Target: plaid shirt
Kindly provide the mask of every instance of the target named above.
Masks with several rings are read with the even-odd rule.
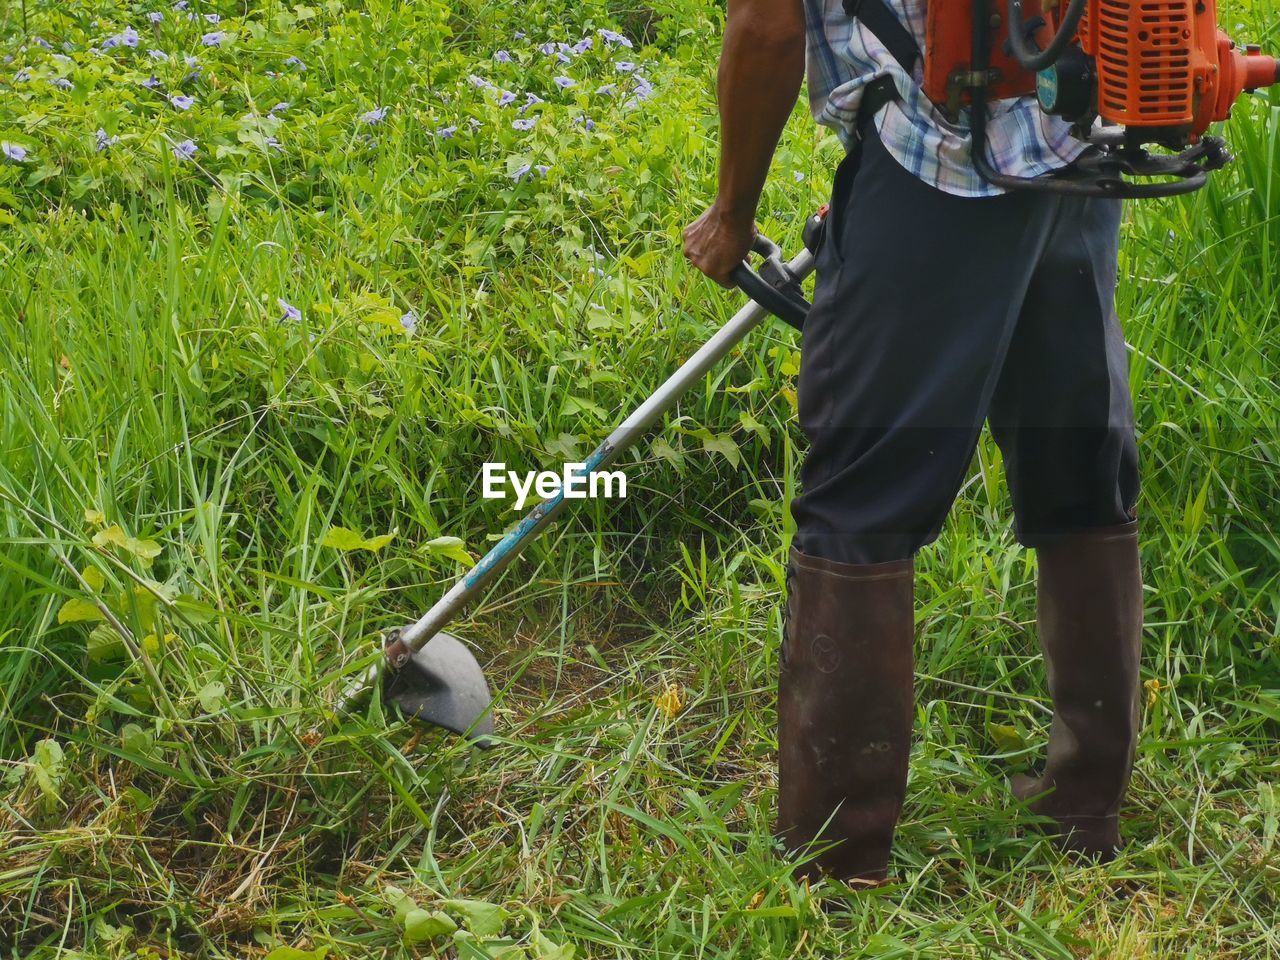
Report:
[[[847,146],[856,136],[856,119],[864,85],[886,73],[894,79],[901,98],[885,107],[875,119],[882,142],[903,167],[928,183],[948,193],[969,197],[998,195],[1004,191],[983,181],[971,163],[967,108],[963,109],[959,124],[952,124],[922,92],[922,66],[917,63],[915,76],[910,76],[872,33],[844,12],[841,0],[804,0],[807,24],[807,73],[811,111],[818,122],[835,128]],[[997,171],[1015,176],[1034,177],[1065,166],[1087,147],[1070,135],[1067,123],[1043,113],[1032,96],[992,102],[987,130],[987,153]],[[920,48],[924,48],[927,0],[884,0],[896,16],[909,27]]]

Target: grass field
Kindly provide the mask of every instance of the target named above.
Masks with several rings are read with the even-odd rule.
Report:
[[[712,82],[722,11],[713,0],[476,2],[153,3],[8,1],[0,15],[0,723],[0,950],[4,957],[508,957],[1280,958],[1280,99],[1252,98],[1225,129],[1240,159],[1198,196],[1131,208],[1125,227],[1122,294],[1144,461],[1145,716],[1121,859],[1106,867],[1074,865],[1026,830],[1004,781],[1038,762],[1050,715],[1034,635],[1034,556],[1015,547],[997,448],[986,440],[943,538],[920,556],[917,743],[890,885],[857,897],[796,885],[768,839],[774,801],[773,693],[789,503],[802,444],[793,416],[797,341],[781,324],[760,331],[627,460],[629,499],[587,502],[532,548],[458,627],[500,685],[499,748],[482,754],[381,713],[336,720],[326,707],[345,679],[371,662],[378,632],[416,617],[517,515],[477,494],[484,460],[535,470],[586,451],[740,305],[683,264],[678,231],[712,196],[715,158]],[[827,188],[840,148],[796,110],[764,201],[762,227],[790,248]],[[1221,18],[1240,38],[1280,47],[1277,9],[1235,2]]]

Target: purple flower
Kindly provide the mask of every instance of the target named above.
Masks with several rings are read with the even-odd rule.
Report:
[[[621,46],[627,48],[632,48],[632,43],[627,37],[620,33],[606,29],[602,29],[598,32],[607,44]]]
[[[618,72],[627,73],[633,72],[636,68],[636,64],[629,61],[619,61],[615,64],[615,68]]]
[[[194,68],[198,67],[198,59],[193,55],[187,55],[183,57],[185,65],[189,68]]]
[[[367,112],[361,115],[360,120],[367,125],[375,125],[382,122],[385,118],[389,108],[381,106]]]
[[[441,139],[449,139],[455,136],[457,129],[456,125],[438,127],[436,131],[436,136]]]
[[[289,56],[284,62],[286,66],[292,66],[297,68],[304,72],[307,68],[304,62],[298,56]]]
[[[210,24],[215,25],[220,22],[220,15],[216,13],[206,13],[203,18]]]
[[[493,58],[496,62],[507,63],[512,62],[513,59],[510,53],[506,50],[498,50],[493,54]]]
[[[60,89],[67,90],[73,89],[74,85],[70,79],[60,77],[52,80],[51,83],[56,87]]]
[[[6,141],[0,141],[0,154],[12,161],[16,163],[24,162],[27,158],[28,152],[24,146]]]
[[[169,60],[169,56],[163,51],[156,49],[152,49],[148,51],[149,58],[159,62],[166,62]]]
[[[653,86],[646,78],[637,76],[636,80],[636,84],[634,88],[634,94],[637,99],[642,100],[648,99],[653,94],[654,90]]]
[[[182,11],[187,9],[189,5],[188,0],[178,0],[172,4],[172,9],[176,11]]]
[[[506,106],[514,102],[516,98],[516,94],[509,91],[502,91],[499,97],[499,106]]]
[[[511,173],[511,179],[517,182],[519,182],[532,173],[544,178],[549,170],[548,166],[543,164],[532,166],[529,164],[524,164]]]
[[[595,92],[600,95],[608,96],[612,96],[616,94],[616,84],[611,83],[600,86]]]
[[[546,42],[539,46],[538,51],[545,56],[549,56],[555,52],[556,50],[555,44],[551,42]]]
[[[288,102],[279,102],[269,109],[269,114],[275,115],[274,114],[288,110],[292,105]]]
[[[151,89],[155,89],[163,86],[162,82],[156,78],[153,73],[147,80],[141,82],[141,84],[144,88]]]
[[[119,140],[119,136],[108,136],[104,129],[100,128],[96,131],[95,138],[95,148],[98,153],[106,150],[115,145]]]
[[[286,321],[299,322],[302,318],[302,314],[299,308],[296,307],[281,298],[277,298],[277,302],[283,311],[281,321]]]
[[[177,94],[170,97],[171,104],[177,109],[181,111],[188,110],[195,102],[195,97],[182,94]]]
[[[526,103],[519,108],[519,112],[522,113],[530,107],[536,104],[544,103],[545,101],[534,93],[526,93]]]
[[[798,171],[793,171],[793,178],[796,183],[804,182],[805,178],[805,173]]]
[[[556,52],[556,58],[559,62],[567,64],[571,62],[571,57],[567,54],[563,52]]]
[[[284,152],[284,147],[276,137],[267,137],[265,140],[265,145],[269,148],[275,149],[280,152]]]
[[[175,158],[182,161],[192,160],[198,149],[197,145],[192,139],[187,139],[173,146],[172,151]]]
[[[573,88],[576,84],[576,81],[566,76],[561,75],[554,78],[554,81],[556,85],[563,89]]]
[[[415,312],[411,311],[407,311],[401,316],[400,321],[401,326],[408,334],[412,335],[416,330],[419,321]]]
[[[596,130],[596,124],[591,118],[584,114],[578,117],[574,122],[583,126],[589,132]]]
[[[118,34],[106,38],[102,41],[101,48],[103,51],[122,45],[130,47],[137,47],[141,39],[133,27],[127,27],[125,30]]]
[[[472,85],[478,89],[492,89],[493,87],[492,83],[486,79],[475,74],[468,75],[468,80]]]
[[[584,37],[572,46],[573,53],[577,54],[581,54],[592,48],[593,42],[591,37]]]
[[[527,131],[533,129],[536,122],[536,118],[520,118],[512,121],[511,128],[521,131]]]
[[[517,31],[513,34],[513,38],[518,40],[522,40],[526,39],[526,34],[522,31]]]
[[[158,11],[152,11],[147,14],[147,19],[152,23],[159,23],[164,20],[164,16],[162,12]]]
[[[30,81],[30,71],[24,68],[19,70],[14,76],[14,82],[19,83],[24,83]]]
[[[213,31],[203,35],[201,39],[202,44],[207,47],[219,46],[225,38],[225,31]]]
[[[51,45],[41,37],[36,35],[31,37],[31,42],[44,49],[47,50],[51,49]]]

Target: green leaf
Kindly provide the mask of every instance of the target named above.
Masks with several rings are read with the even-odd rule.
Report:
[[[1021,751],[1027,748],[1026,742],[1020,731],[1015,726],[987,723],[987,729],[998,750],[1003,753],[1011,753]]]
[[[403,924],[408,914],[418,907],[417,902],[402,889],[392,885],[384,887],[384,894],[388,902],[393,908],[396,921]]]
[[[38,741],[32,756],[33,762],[42,767],[51,771],[60,771],[64,758],[64,753],[59,743],[55,739],[48,738]]]
[[[81,571],[81,576],[90,589],[96,592],[100,592],[105,585],[105,577],[101,570],[94,566],[90,565]]]
[[[466,551],[463,542],[460,538],[449,536],[441,536],[426,542],[423,546],[428,552],[448,557],[468,565],[474,562],[474,558]]]
[[[221,709],[224,704],[226,689],[223,683],[216,681],[211,681],[203,686],[197,694],[197,698],[206,713],[212,713]]]
[[[403,920],[405,941],[411,944],[425,942],[444,935],[452,934],[459,927],[448,915],[441,911],[430,911],[415,907],[408,912]]]
[[[378,552],[394,540],[398,532],[394,531],[390,533],[366,539],[363,545],[364,550],[375,553]]]
[[[397,531],[371,538],[365,538],[361,535],[347,528],[339,526],[334,526],[329,529],[320,544],[344,552],[351,552],[357,550],[363,550],[374,553],[380,551],[396,537]]]
[[[465,899],[453,899],[444,901],[446,908],[463,917],[465,927],[476,936],[496,936],[500,934],[509,914],[502,906],[484,901]]]
[[[322,546],[330,547],[345,552],[361,549],[365,541],[361,535],[347,528],[339,526],[333,526],[327,532],[321,542]]]
[[[127,651],[124,642],[116,631],[105,624],[101,624],[91,631],[87,640],[86,651],[89,660],[94,663],[99,663],[122,656]]]
[[[678,474],[683,474],[684,464],[683,454],[673,448],[669,442],[661,437],[656,437],[651,444],[651,451],[654,455],[671,463]]]
[[[555,440],[548,441],[543,445],[548,453],[568,462],[581,462],[581,457],[578,438],[572,434],[561,432]]]
[[[564,404],[563,416],[573,416],[583,412],[588,412],[601,419],[605,419],[607,415],[603,408],[589,399],[578,396],[570,396]]]
[[[59,743],[52,739],[43,739],[37,743],[31,757],[30,770],[33,778],[49,806],[53,806],[61,802],[59,788],[64,772],[64,753]]]
[[[119,525],[113,525],[95,534],[92,540],[93,545],[102,548],[110,546],[117,547],[143,561],[149,561],[157,558],[163,549],[156,541],[134,538],[127,536]]]
[[[106,619],[98,606],[91,601],[79,598],[74,598],[65,602],[58,611],[57,618],[58,624],[100,621]]]
[[[275,948],[267,954],[264,960],[324,960],[329,950],[328,945],[309,950],[302,950],[294,947],[281,945]]]
[[[577,949],[572,944],[558,945],[539,932],[535,932],[533,939],[533,944],[538,960],[573,960]]]
[[[150,755],[153,743],[152,735],[135,723],[125,723],[120,730],[120,738],[123,749],[140,757],[145,758]]]
[[[782,361],[778,371],[785,377],[793,377],[799,373],[800,365],[800,352],[782,347],[773,347],[768,352],[768,356],[775,359],[781,357]]]
[[[717,453],[724,457],[735,468],[741,464],[741,456],[738,446],[728,434],[708,434],[702,437],[703,449],[710,453]]]
[[[769,447],[771,442],[771,435],[768,429],[746,410],[740,412],[739,417],[739,421],[744,429],[756,433],[761,439],[766,447]]]

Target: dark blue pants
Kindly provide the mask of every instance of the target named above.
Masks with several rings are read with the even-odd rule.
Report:
[[[1132,521],[1138,490],[1137,458],[1125,347],[1114,308],[1121,202],[1025,192],[990,198],[959,198],[928,186],[899,166],[869,128],[862,146],[837,171],[826,242],[819,254],[814,304],[804,327],[798,417],[811,446],[801,472],[801,494],[793,504],[797,546],[804,554],[843,563],[874,563],[905,559],[936,538],[966,474],[985,419],[1002,451],[1021,543],[1035,547],[1080,530]]]

